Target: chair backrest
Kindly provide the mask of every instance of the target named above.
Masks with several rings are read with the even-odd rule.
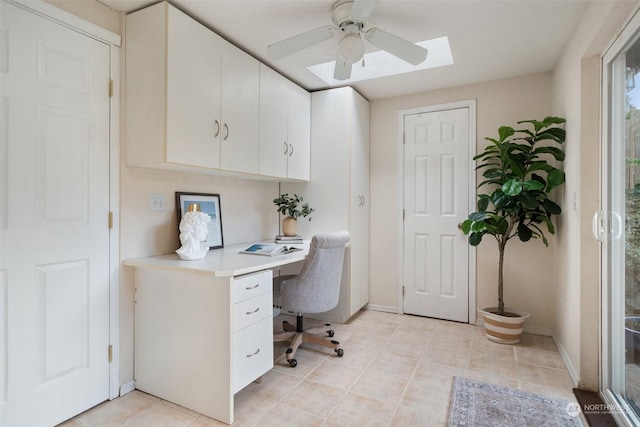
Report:
[[[345,231],[313,236],[307,257],[299,274],[293,278],[282,282],[280,289],[283,307],[292,312],[307,313],[318,313],[330,310],[338,304],[345,251],[345,247],[350,239],[350,234]]]

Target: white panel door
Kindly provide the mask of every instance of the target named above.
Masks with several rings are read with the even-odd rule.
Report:
[[[405,135],[404,154],[404,206],[405,211],[404,232],[404,309],[406,313],[457,321],[468,322],[469,272],[469,247],[464,235],[457,227],[468,216],[469,184],[469,108],[459,109],[430,112],[405,116],[404,131]]]
[[[0,400],[0,426],[52,426],[109,398],[109,221],[109,46],[2,1],[0,57],[2,113],[0,153],[6,153],[6,168],[2,171],[7,191],[1,194],[4,217],[0,221],[0,326],[6,326],[6,337],[0,331]]]

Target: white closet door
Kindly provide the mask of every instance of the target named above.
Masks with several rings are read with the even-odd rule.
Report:
[[[469,246],[466,238],[457,225],[466,219],[469,213],[468,205],[469,195],[469,108],[439,111],[405,116],[405,147],[404,162],[405,178],[404,269],[405,297],[404,306],[407,313],[458,321],[468,322],[469,276]]]
[[[0,170],[0,182],[4,183],[0,206],[4,206],[0,220],[0,329],[5,326],[6,336],[0,335],[0,419],[2,426],[52,426],[109,398],[109,227],[109,46],[2,1],[0,57],[1,98],[0,150],[6,157],[6,166]]]

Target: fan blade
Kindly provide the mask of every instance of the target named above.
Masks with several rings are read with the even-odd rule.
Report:
[[[376,28],[372,28],[365,33],[365,38],[372,44],[405,61],[413,65],[418,65],[426,59],[427,54],[427,50],[409,41],[387,32]]]
[[[278,60],[287,56],[315,45],[332,38],[335,33],[335,29],[333,26],[327,25],[289,38],[272,44],[267,47],[267,53],[271,59]]]
[[[350,19],[355,22],[362,22],[367,20],[373,12],[376,7],[379,0],[355,0],[350,13]]]
[[[351,76],[352,64],[349,63],[343,60],[338,53],[336,61],[334,72],[334,79],[339,80],[348,80]]]

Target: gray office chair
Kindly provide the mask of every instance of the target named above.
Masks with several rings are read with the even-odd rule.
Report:
[[[331,339],[335,331],[326,329],[329,324],[303,331],[303,313],[321,313],[336,307],[339,301],[339,297],[345,251],[345,246],[350,240],[349,232],[343,231],[329,234],[317,234],[312,238],[309,252],[299,274],[295,276],[282,276],[274,278],[274,306],[292,313],[297,313],[297,320],[295,326],[283,320],[283,332],[274,335],[274,342],[290,341],[289,347],[286,351],[286,358],[291,367],[297,366],[297,362],[294,357],[297,349],[302,342],[309,342],[333,349],[338,356],[342,357],[344,353],[338,341]]]

